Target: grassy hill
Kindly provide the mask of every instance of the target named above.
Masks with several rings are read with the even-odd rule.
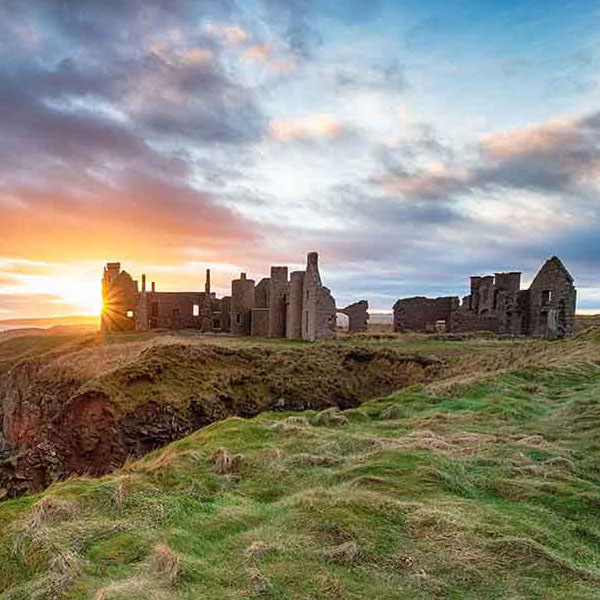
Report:
[[[231,418],[217,422],[98,479],[76,478],[55,484],[43,493],[0,502],[0,599],[173,599],[202,598],[347,599],[480,598],[596,599],[600,593],[600,334],[591,328],[569,342],[534,342],[514,346],[488,341],[404,340],[445,358],[449,365],[444,378],[428,384],[411,385],[396,394],[344,411],[265,412],[251,419]],[[399,344],[386,339],[364,343]]]

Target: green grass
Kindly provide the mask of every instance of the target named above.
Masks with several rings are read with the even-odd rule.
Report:
[[[592,362],[552,368],[528,367],[436,392],[419,385],[344,413],[345,419],[314,413],[264,413],[251,420],[232,418],[212,425],[124,467],[117,473],[97,480],[77,478],[53,485],[46,493],[0,503],[0,599],[167,599],[264,597],[273,599],[346,598],[408,599],[431,598],[468,599],[523,598],[592,600],[600,595],[600,379],[600,367]],[[223,448],[227,453],[222,464],[214,456]]]

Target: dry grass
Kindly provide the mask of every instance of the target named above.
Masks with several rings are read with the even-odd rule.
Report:
[[[44,545],[48,540],[48,532],[50,527],[64,521],[72,519],[77,513],[78,508],[75,503],[50,496],[46,496],[34,504],[25,520],[17,526],[18,534],[15,539],[19,542],[26,540],[31,543],[37,545]]]
[[[318,413],[311,421],[313,425],[327,427],[343,427],[349,425],[349,421],[347,416],[340,412],[339,408],[335,407],[331,407]]]
[[[363,553],[356,541],[351,540],[327,549],[322,552],[323,557],[333,562],[348,565],[358,561],[362,557]]]
[[[226,449],[218,449],[213,455],[212,460],[214,472],[220,475],[232,475],[238,473],[241,462],[243,458],[243,454],[230,454]]]
[[[600,581],[600,574],[594,571],[577,567],[570,562],[559,556],[540,543],[528,538],[513,538],[501,538],[488,541],[487,544],[488,549],[496,555],[502,558],[507,559],[511,562],[518,562],[524,565],[533,565],[546,564],[551,568],[563,571],[578,577],[582,577],[594,581]]]
[[[248,574],[249,584],[252,591],[253,595],[264,595],[269,593],[272,587],[269,578],[264,575],[259,569],[255,568],[248,569]]]
[[[156,545],[149,559],[148,571],[150,576],[154,578],[160,585],[167,587],[175,587],[180,571],[180,560],[165,541]]]
[[[246,549],[244,553],[245,557],[251,561],[258,561],[265,557],[272,549],[272,545],[266,542],[260,541],[255,541]]]

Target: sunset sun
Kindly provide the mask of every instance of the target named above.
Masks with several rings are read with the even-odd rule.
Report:
[[[102,308],[101,286],[97,280],[81,281],[66,278],[57,280],[56,289],[56,294],[66,303],[73,306],[81,315],[95,315],[99,314]]]

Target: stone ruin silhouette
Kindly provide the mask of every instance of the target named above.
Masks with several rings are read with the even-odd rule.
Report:
[[[338,310],[329,289],[322,284],[318,266],[318,253],[312,252],[307,255],[306,270],[288,273],[288,266],[272,266],[270,278],[264,278],[257,284],[244,273],[231,282],[231,296],[219,298],[211,291],[210,270],[206,271],[205,288],[203,292],[157,292],[154,281],[147,290],[146,276],[142,274],[141,285],[122,269],[118,261],[106,264],[102,281],[103,308],[101,318],[101,331],[146,331],[156,329],[195,329],[204,332],[224,332],[233,334],[311,340],[332,338],[336,325],[336,313],[348,315],[350,332],[366,331],[368,318],[368,303],[365,299]]]
[[[312,252],[307,255],[306,270],[289,272],[286,266],[271,266],[270,277],[261,279],[257,284],[244,273],[231,282],[231,295],[219,298],[211,291],[210,270],[206,271],[205,291],[187,292],[157,292],[154,281],[147,290],[146,276],[142,275],[141,286],[115,261],[106,265],[102,282],[103,305],[101,331],[145,331],[157,329],[193,329],[205,332],[222,332],[236,335],[311,340],[332,338],[336,327],[336,314],[347,314],[350,332],[367,331],[368,303],[365,299],[338,310],[329,289],[323,285],[318,266],[318,253]],[[572,277],[559,258],[555,256],[545,262],[528,289],[520,290],[521,272],[505,272],[492,275],[470,277],[470,294],[461,300],[456,296],[434,298],[416,297],[399,299],[393,306],[393,331],[444,331],[448,333],[486,331],[501,335],[561,338],[573,335],[576,298],[576,291]]]
[[[573,278],[558,257],[554,256],[544,263],[528,289],[520,290],[521,272],[508,272],[485,276],[473,276],[470,280],[470,294],[461,300],[456,296],[434,298],[416,297],[399,299],[394,305],[394,331],[429,331],[441,329],[449,333],[476,331],[485,331],[512,336],[528,336],[557,338],[570,337],[573,333],[576,302],[576,291]]]

